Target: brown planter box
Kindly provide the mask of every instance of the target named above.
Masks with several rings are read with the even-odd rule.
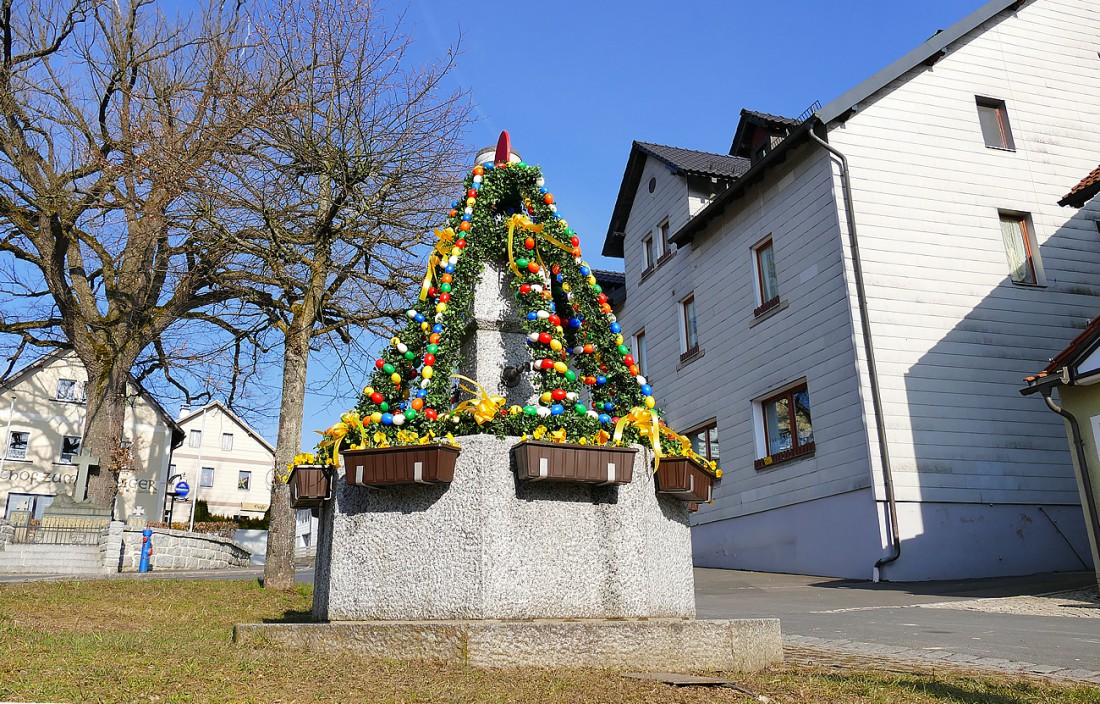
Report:
[[[331,467],[320,465],[298,465],[292,468],[288,481],[290,492],[290,503],[292,508],[317,508],[326,500],[331,498],[331,482],[334,471]]]
[[[685,457],[670,457],[661,459],[656,472],[657,492],[691,502],[708,502],[712,500],[715,477],[702,469],[693,461]]]
[[[517,476],[522,481],[544,481],[586,483],[605,485],[624,484],[631,482],[636,449],[601,446],[591,446],[533,441],[524,441],[514,446]]]
[[[460,448],[448,445],[412,445],[406,446],[343,451],[341,454],[345,470],[345,481],[352,486],[382,486],[412,484],[432,484],[449,483],[453,480],[455,467]]]

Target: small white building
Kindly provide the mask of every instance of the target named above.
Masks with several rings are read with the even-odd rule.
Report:
[[[74,352],[58,351],[46,355],[14,374],[0,385],[0,428],[3,442],[0,460],[0,516],[7,517],[13,510],[29,510],[38,519],[57,495],[68,495],[79,501],[86,498],[87,474],[79,466],[86,414],[85,394],[86,370]],[[132,377],[127,387],[124,441],[131,443],[134,465],[120,472],[115,516],[123,521],[135,513],[157,521],[165,498],[165,486],[172,448],[183,441],[183,432],[168,413]]]
[[[626,294],[619,319],[673,426],[694,436],[698,451],[719,459],[725,473],[714,502],[696,515],[692,546],[697,565],[860,578],[907,580],[963,578],[1088,569],[1091,556],[1061,418],[1016,393],[1022,378],[1042,367],[1095,317],[1100,281],[1099,206],[1066,213],[1057,205],[1067,186],[1096,165],[1100,151],[1094,116],[1100,113],[1100,13],[1092,0],[994,0],[803,120],[743,111],[729,155],[634,143],[602,252],[625,260]]]
[[[211,514],[229,517],[261,518],[268,509],[274,472],[274,447],[242,419],[221,403],[216,401],[194,410],[185,409],[177,421],[185,434],[185,440],[173,455],[171,474],[185,480],[191,488],[186,502],[175,502],[172,522],[186,522],[196,501],[205,501]]]

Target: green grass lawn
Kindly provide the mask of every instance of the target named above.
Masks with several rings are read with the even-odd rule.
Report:
[[[487,671],[236,645],[232,642],[233,623],[304,619],[312,596],[306,588],[290,595],[265,591],[252,581],[216,581],[115,580],[0,585],[0,701],[77,702],[473,702],[752,702],[752,698],[731,689],[683,688],[625,679],[614,671],[586,670]],[[751,675],[726,675],[732,680],[777,702],[900,702],[908,703],[941,702],[1004,704],[1050,702],[1100,704],[1100,689],[1057,685],[1016,678],[849,670],[839,671],[787,665]]]

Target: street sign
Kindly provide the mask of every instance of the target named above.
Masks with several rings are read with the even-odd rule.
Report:
[[[182,480],[175,485],[175,496],[180,499],[185,498],[188,494],[190,489],[189,485],[186,481]]]

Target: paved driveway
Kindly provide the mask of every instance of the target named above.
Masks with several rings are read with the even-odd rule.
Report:
[[[779,617],[786,644],[876,656],[943,661],[957,664],[1085,679],[1100,683],[1100,598],[1095,593],[1096,582],[1093,573],[1072,573],[986,580],[894,584],[861,582],[815,577],[707,569],[695,570],[698,618]],[[1046,596],[1053,592],[1069,592],[1062,597]]]

